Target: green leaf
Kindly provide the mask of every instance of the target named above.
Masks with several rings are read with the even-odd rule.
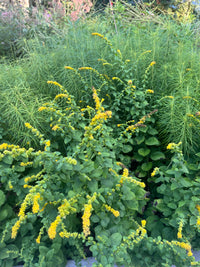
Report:
[[[174,203],[168,203],[167,206],[172,209],[176,209],[177,207],[178,206]]]
[[[45,257],[49,250],[50,249],[44,246],[39,246],[39,251],[42,257],[43,255]]]
[[[152,165],[152,162],[147,162],[149,163],[143,163],[141,167],[143,171],[149,171],[152,167],[153,163]]]
[[[186,181],[186,178],[182,178],[181,177],[180,182],[184,187],[191,187],[192,186],[192,182],[188,179]]]
[[[1,261],[3,259],[9,258],[9,255],[8,250],[9,252],[8,248],[4,248],[0,250],[0,257]]]
[[[148,130],[148,134],[153,135],[159,134],[157,133],[159,132],[155,129],[152,128]]]
[[[116,245],[114,246],[119,246],[121,242],[122,238],[122,235],[119,233],[116,233],[112,234],[110,238],[111,240],[111,244]]]
[[[110,219],[109,217],[104,217],[101,221],[101,226],[105,228],[106,226],[107,228],[108,223],[109,225]]]
[[[122,149],[123,153],[130,153],[128,152],[132,151],[133,147],[129,145],[124,145]]]
[[[13,160],[12,156],[8,155],[6,155],[5,157],[4,155],[3,162],[7,164],[12,164]]]
[[[146,146],[147,145],[151,145],[149,146],[155,145],[156,145],[156,146],[160,144],[160,143],[157,138],[153,137],[151,137],[149,138],[145,141]]]
[[[102,255],[100,259],[101,263],[103,266],[107,266],[108,263],[107,260],[106,256]]]
[[[9,251],[9,259],[12,259],[17,258],[17,257],[19,253],[19,249],[17,248],[18,247],[12,244],[10,245],[8,245],[7,248]]]
[[[174,190],[180,187],[179,183],[176,182],[176,181],[173,181],[172,185],[171,183],[171,190]]]
[[[196,225],[197,219],[195,216],[191,216],[190,219],[190,225]]]
[[[150,152],[150,149],[146,148],[140,148],[138,151],[139,155],[143,156],[143,157],[147,156]]]
[[[143,160],[143,157],[138,154],[135,153],[133,156],[133,160],[134,159],[139,162]]]
[[[139,136],[135,138],[136,141],[138,145],[142,143],[143,141],[144,143],[145,137],[143,136]]]
[[[0,221],[2,221],[6,219],[8,215],[8,212],[6,208],[4,207],[5,208],[1,209],[0,214]]]
[[[25,167],[24,166],[16,165],[15,166],[14,170],[17,172],[24,172],[25,171]]]
[[[3,191],[1,189],[0,192],[0,206],[2,206],[5,202],[6,197]]]
[[[155,161],[157,160],[164,159],[165,159],[165,157],[164,153],[163,153],[159,151],[154,151],[156,152],[152,152],[150,156],[151,159]]]
[[[91,192],[93,193],[97,191],[98,189],[98,182],[94,180],[93,180],[89,182],[88,181],[88,186]]]
[[[166,186],[167,185],[163,184],[157,188],[157,190],[158,192],[163,194],[164,192],[165,194]]]
[[[99,222],[99,217],[96,215],[92,215],[91,217],[91,221],[95,223]]]

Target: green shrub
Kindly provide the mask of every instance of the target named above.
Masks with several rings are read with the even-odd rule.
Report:
[[[147,226],[149,221],[153,222],[148,229],[153,231],[156,229],[157,235],[161,235],[165,238],[172,239],[177,238],[184,241],[187,240],[190,242],[194,241],[198,243],[200,224],[200,213],[199,196],[200,192],[199,187],[199,176],[198,178],[199,167],[198,158],[196,158],[196,162],[190,165],[184,159],[180,146],[181,144],[171,143],[166,147],[174,153],[169,166],[162,166],[153,170],[152,175],[152,179],[157,185],[157,193],[154,200],[154,209],[158,211],[154,217],[153,215],[147,219]],[[156,220],[160,215],[160,220],[156,222]],[[199,246],[197,246],[198,250]]]
[[[55,266],[55,260],[62,267],[65,263],[65,257],[73,258],[79,260],[87,256],[89,251],[98,259],[98,266],[112,266],[116,263],[126,266],[133,264],[148,266],[154,262],[154,266],[178,264],[182,266],[189,266],[193,260],[190,243],[186,242],[169,241],[148,237],[146,230],[146,221],[142,220],[143,210],[148,200],[146,197],[145,184],[129,173],[128,169],[124,167],[122,163],[116,163],[116,156],[115,144],[123,141],[112,137],[114,125],[110,126],[106,123],[112,117],[112,112],[104,109],[95,89],[93,91],[94,107],[88,106],[81,108],[77,106],[73,97],[58,83],[49,81],[50,84],[57,85],[61,91],[54,99],[40,107],[38,111],[47,113],[46,117],[52,129],[52,140],[46,139],[44,135],[27,123],[26,127],[39,138],[42,150],[27,149],[5,143],[0,146],[1,151],[0,176],[5,192],[12,192],[17,195],[13,203],[17,203],[17,219],[7,220],[7,225],[2,234],[2,241],[6,245],[0,258],[2,264],[5,256],[12,252],[8,248],[11,239],[5,240],[11,229],[11,237],[17,241],[13,243],[18,249],[14,249],[16,258],[24,261],[27,266]],[[154,261],[158,256],[162,257],[158,262]],[[7,194],[7,202],[12,195]],[[32,245],[27,246],[28,240]],[[139,127],[135,123],[134,128]]]

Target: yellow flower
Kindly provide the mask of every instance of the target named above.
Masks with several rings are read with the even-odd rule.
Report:
[[[64,68],[66,69],[73,70],[75,69],[69,66],[66,66]]]
[[[146,220],[142,220],[141,223],[143,228],[144,227],[146,226]]]
[[[167,147],[167,149],[170,149],[168,150],[173,149],[174,149],[175,145],[175,143],[169,143]]]
[[[130,85],[132,85],[132,80],[129,80],[128,83]]]
[[[200,217],[198,217],[197,222],[196,224],[198,225],[196,226],[200,225]]]
[[[157,166],[156,169],[155,167],[152,173],[151,172],[151,177],[153,177],[158,173],[159,169]]]
[[[60,126],[56,125],[51,129],[54,131],[56,131],[59,127]]]
[[[119,211],[115,210],[108,205],[105,204],[104,207],[105,207],[107,211],[109,211],[116,217],[118,217],[120,215]]]
[[[145,91],[148,93],[153,94],[154,92],[154,90],[149,89]]]
[[[152,66],[156,64],[155,60],[154,62],[153,60],[150,64],[150,66]]]
[[[47,81],[48,84],[53,84],[60,87],[61,89],[62,87],[58,82],[54,81]]]
[[[36,240],[37,243],[40,244],[41,236],[42,235],[38,235],[37,239]]]
[[[189,251],[188,254],[188,256],[193,256],[193,255],[192,251]]]
[[[59,216],[61,215],[57,216],[55,221],[51,223],[51,224],[48,230],[48,235],[50,239],[54,239],[56,236],[56,231],[57,227],[61,221],[61,216]]]
[[[9,189],[13,190],[11,189],[13,189],[13,186],[10,180],[8,183]]]
[[[38,111],[42,111],[48,108],[43,106],[39,108]]]
[[[21,220],[18,220],[12,228],[11,238],[14,239],[16,238],[18,229],[20,228]]]
[[[55,100],[59,99],[57,98],[61,98],[65,97],[65,98],[69,97],[68,94],[59,94],[55,96]]]
[[[25,127],[30,128],[31,128],[33,127],[29,124],[31,123],[25,123]]]
[[[98,33],[92,33],[93,36],[98,36],[102,38],[105,36]]]
[[[102,113],[104,112],[96,114],[92,119],[90,125],[96,125],[99,120],[107,120],[107,118],[111,118],[112,114],[112,112],[110,111],[105,111],[107,112]]]
[[[98,96],[96,89],[94,87],[92,88],[93,92],[93,98],[95,102],[96,106],[96,110],[99,110],[101,107],[101,103]]]
[[[91,67],[83,67],[79,68],[79,70],[93,70],[93,68]]]
[[[32,211],[33,213],[37,213],[39,210],[39,206],[38,201],[40,198],[40,193],[38,193],[34,196],[33,200],[33,204]]]
[[[182,238],[182,233],[178,232],[177,234],[177,238],[180,239]]]
[[[83,231],[85,237],[87,237],[90,233],[90,218],[91,214],[92,206],[91,204],[85,204],[84,207],[84,213],[82,217]]]
[[[176,148],[183,143],[181,142],[177,143],[179,144],[171,143],[169,143],[167,147],[167,149],[172,150]]]
[[[44,150],[46,151],[49,146],[50,148],[50,140],[46,140],[48,141],[45,141],[45,146]]]

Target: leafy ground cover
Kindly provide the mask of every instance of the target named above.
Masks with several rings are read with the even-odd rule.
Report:
[[[191,249],[199,249],[200,226],[199,129],[199,44],[198,21],[173,20],[171,16],[160,14],[146,6],[131,6],[130,12],[126,9],[128,3],[118,3],[109,5],[102,14],[93,14],[87,18],[77,20],[73,22],[66,16],[61,20],[41,21],[34,29],[28,24],[27,29],[30,35],[19,35],[18,22],[7,28],[11,51],[4,50],[1,57],[0,72],[0,181],[0,266],[12,266],[23,263],[27,266],[65,266],[67,259],[73,259],[77,262],[86,257],[95,257],[97,261],[94,266],[111,266],[115,264],[127,266],[184,266],[199,265],[194,258]],[[1,27],[5,29],[5,14],[1,13]],[[14,33],[14,43],[10,37]]]

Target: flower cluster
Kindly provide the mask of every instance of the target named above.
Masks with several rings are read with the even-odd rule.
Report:
[[[183,220],[180,220],[178,229],[177,238],[180,239],[182,238],[182,234],[183,224]]]
[[[56,231],[57,227],[62,220],[60,215],[58,215],[55,220],[56,221],[52,222],[48,230],[48,235],[50,239],[54,239],[56,236]]]
[[[154,92],[154,90],[148,89],[147,91],[146,89],[146,93],[148,93],[153,94]]]
[[[82,217],[83,233],[86,238],[90,233],[90,220],[92,208],[92,202],[94,202],[96,200],[97,194],[98,193],[94,193],[92,197],[88,196],[89,199],[87,204],[84,205],[84,212]]]
[[[182,143],[183,142],[179,142],[178,144],[173,143],[169,143],[167,147],[168,150],[173,150],[179,147]]]
[[[156,166],[151,174],[151,177],[153,177],[159,172],[159,168],[157,167]]]
[[[111,42],[103,35],[98,33],[92,33],[93,36],[97,36],[101,38],[106,41],[106,43],[110,46],[112,46]]]
[[[26,217],[25,215],[25,211],[27,207],[30,203],[31,202],[33,197],[32,198],[32,194],[28,193],[30,194],[27,194],[22,204],[21,205],[18,215],[19,219],[12,228],[11,238],[14,239],[16,238],[19,227],[20,229],[21,222],[23,222],[24,221]]]
[[[70,238],[71,237],[75,239],[76,238],[80,238],[84,237],[80,234],[76,232],[70,233],[72,232],[66,232],[68,231],[64,230],[63,231],[59,233],[60,237],[65,238]]]
[[[120,214],[119,211],[116,210],[109,206],[110,205],[105,204],[104,206],[106,210],[111,212],[115,217],[119,217]]]
[[[32,212],[34,213],[38,213],[39,209],[38,199],[39,200],[41,198],[40,193],[37,193],[33,198],[33,203]]]
[[[110,111],[104,111],[106,112],[99,113],[94,116],[91,121],[90,125],[92,126],[96,125],[99,121],[107,120],[107,118],[111,118],[112,114],[112,112]]]

